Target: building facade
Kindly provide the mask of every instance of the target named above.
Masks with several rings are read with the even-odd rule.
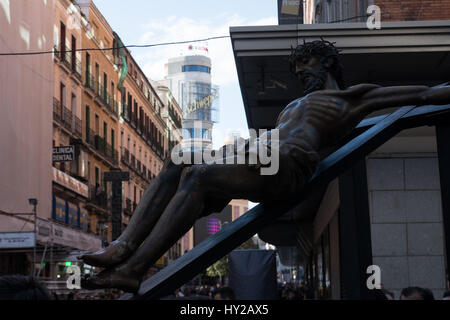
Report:
[[[13,215],[17,213],[33,213],[33,207],[29,202],[30,197],[38,201],[36,209],[38,221],[51,219],[52,199],[51,195],[52,183],[51,153],[52,149],[52,115],[54,74],[51,55],[19,56],[0,56],[0,89],[3,115],[0,120],[0,160],[3,165],[0,171],[0,234],[15,232],[33,232],[33,217]],[[44,50],[52,46],[54,13],[54,1],[41,1],[31,2],[24,0],[3,2],[0,6],[0,52],[9,53]],[[1,243],[0,248],[0,273],[5,274],[15,271],[31,275],[33,262],[32,249],[18,245],[11,248]]]
[[[159,88],[146,78],[128,50],[120,51],[118,43],[120,39],[91,0],[33,2],[32,7],[28,2],[20,0],[0,6],[2,33],[1,52],[41,51],[52,47],[53,54],[26,56],[5,56],[0,59],[2,66],[1,81],[7,116],[2,124],[2,148],[9,152],[2,152],[3,162],[12,164],[0,172],[4,181],[10,181],[2,186],[2,205],[0,209],[0,236],[4,243],[13,236],[21,237],[27,246],[0,247],[0,274],[18,273],[35,275],[47,281],[50,289],[65,291],[66,267],[75,264],[81,267],[82,273],[90,273],[92,268],[79,263],[76,256],[83,252],[99,250],[114,239],[113,232],[112,183],[105,180],[105,173],[113,171],[128,171],[131,179],[122,183],[122,207],[120,233],[126,226],[135,208],[152,179],[159,173],[172,148],[181,141],[181,135],[176,134],[181,128],[181,109],[168,88]],[[167,264],[169,255],[174,259],[182,254],[181,241],[159,260]],[[30,197],[37,200],[37,224],[33,223]],[[36,237],[36,250],[29,244]],[[14,213],[29,213],[31,216],[18,216]]]

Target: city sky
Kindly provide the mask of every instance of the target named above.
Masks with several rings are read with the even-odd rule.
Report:
[[[230,0],[224,1],[196,0],[186,1],[182,0],[172,1],[140,0],[94,0],[96,5],[105,17],[114,31],[118,33],[125,45],[162,43],[182,41],[229,35],[229,26],[260,25],[272,25],[277,24],[277,0]],[[216,124],[213,133],[213,145],[216,149],[221,146],[227,132],[239,130],[243,137],[248,137],[247,125],[230,38],[207,41],[207,45],[212,63],[212,82],[220,87],[220,122]],[[164,79],[164,65],[169,58],[178,56],[187,53],[188,44],[146,48],[130,48],[132,54],[146,75],[153,80]]]

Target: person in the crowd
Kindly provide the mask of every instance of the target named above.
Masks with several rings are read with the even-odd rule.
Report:
[[[0,300],[51,300],[51,296],[45,287],[37,280],[34,277],[22,275],[7,275],[5,276],[0,276]]]
[[[213,295],[213,299],[216,300],[235,300],[235,295],[233,290],[229,287],[223,287],[216,290]]]
[[[406,288],[405,288],[401,291],[400,300],[435,300],[434,297],[433,293],[429,289],[417,287],[408,287]]]
[[[381,291],[381,292],[386,296],[387,300],[395,300],[394,292],[393,294],[392,292],[387,290],[387,289],[382,288]]]
[[[450,290],[445,292],[444,292],[442,300],[450,300]]]

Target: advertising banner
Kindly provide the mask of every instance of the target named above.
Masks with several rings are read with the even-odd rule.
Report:
[[[35,234],[32,232],[2,232],[0,235],[0,249],[26,248],[34,247],[35,243]]]

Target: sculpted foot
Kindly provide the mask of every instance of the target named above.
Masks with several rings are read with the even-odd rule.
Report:
[[[110,267],[118,264],[126,260],[133,252],[133,251],[128,245],[125,241],[114,241],[106,248],[93,253],[78,256],[78,259],[82,260],[86,264],[99,267]]]
[[[90,290],[110,288],[116,288],[122,290],[126,292],[136,293],[138,291],[140,284],[140,279],[131,276],[132,272],[128,272],[119,268],[117,269],[113,268],[104,270],[98,274],[93,276],[84,276],[81,280],[81,284],[82,288]]]

